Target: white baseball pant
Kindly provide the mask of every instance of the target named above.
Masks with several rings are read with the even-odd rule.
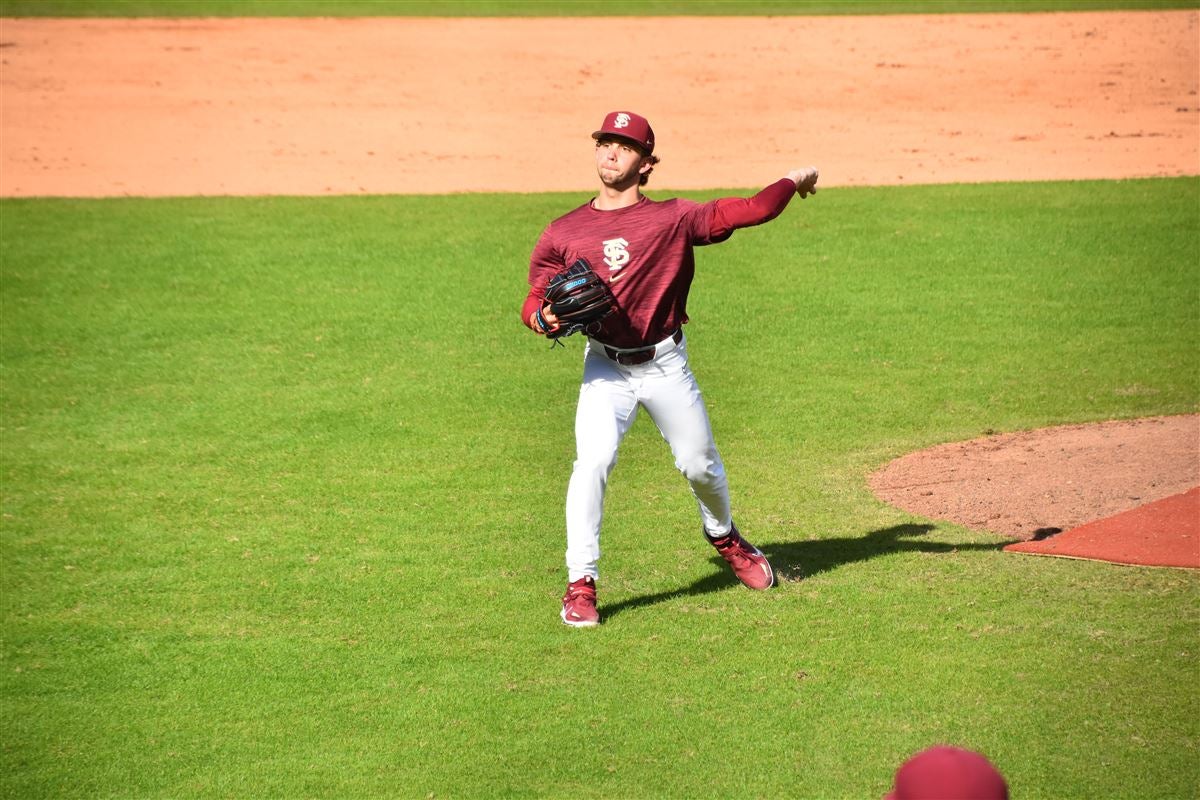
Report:
[[[568,581],[574,581],[584,576],[598,577],[597,563],[601,554],[599,541],[607,481],[616,463],[619,445],[636,419],[639,405],[645,408],[672,450],[676,466],[687,480],[697,502],[704,530],[715,538],[729,532],[732,526],[729,492],[724,467],[715,444],[707,411],[698,384],[688,364],[686,337],[678,344],[670,337],[657,345],[653,360],[637,365],[622,365],[608,357],[603,346],[590,340],[584,352],[584,369],[575,424],[577,455],[567,492],[566,509]]]

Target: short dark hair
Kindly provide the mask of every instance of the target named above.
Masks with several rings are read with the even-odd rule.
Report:
[[[651,169],[648,170],[640,175],[639,180],[639,185],[644,186],[646,185],[653,170],[653,166],[659,163],[660,159],[658,156],[650,154],[643,157],[651,163]]]

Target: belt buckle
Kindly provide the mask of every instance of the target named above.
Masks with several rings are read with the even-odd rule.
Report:
[[[656,347],[647,348],[649,349],[633,352],[625,353],[617,352],[615,360],[620,364],[625,365],[636,365],[648,362],[654,358],[656,351]]]
[[[643,364],[653,359],[657,353],[657,345],[632,351],[620,351],[605,344],[604,349],[609,358],[619,364],[629,366]],[[683,337],[682,328],[677,328],[670,338],[676,345],[682,343]]]

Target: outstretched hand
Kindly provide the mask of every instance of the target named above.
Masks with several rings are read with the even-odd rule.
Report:
[[[788,173],[786,177],[796,183],[796,191],[802,199],[817,192],[816,184],[819,176],[818,169],[812,166],[793,170]]]

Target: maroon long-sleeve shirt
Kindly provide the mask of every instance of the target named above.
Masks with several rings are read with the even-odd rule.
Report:
[[[652,345],[672,335],[688,318],[685,305],[694,275],[694,247],[726,241],[736,229],[758,225],[774,219],[786,208],[796,190],[795,183],[785,177],[749,198],[724,198],[702,203],[679,198],[656,202],[643,196],[638,203],[618,210],[600,211],[588,203],[551,222],[541,234],[532,252],[529,273],[530,290],[522,307],[522,320],[528,327],[532,313],[543,306],[547,284],[554,274],[581,257],[610,285],[619,309],[605,319],[593,338],[617,348],[636,348]]]

